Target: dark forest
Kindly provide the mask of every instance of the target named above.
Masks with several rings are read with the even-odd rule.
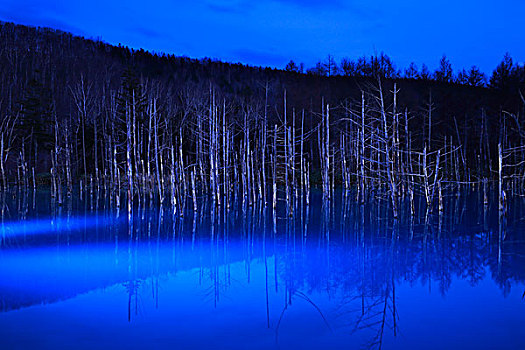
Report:
[[[476,67],[454,75],[446,57],[442,57],[438,70],[431,74],[425,66],[420,72],[412,65],[402,74],[385,54],[353,61],[346,59],[338,66],[330,56],[305,73],[292,61],[282,70],[146,52],[84,38],[57,30],[2,23],[0,27],[0,62],[1,170],[4,189],[12,182],[28,187],[43,183],[52,184],[52,193],[60,199],[79,183],[126,190],[131,198],[155,194],[162,203],[168,197],[174,203],[202,191],[213,195],[219,203],[235,184],[240,184],[247,201],[266,200],[269,192],[283,191],[287,199],[314,186],[321,187],[327,199],[335,186],[356,187],[363,193],[372,188],[385,188],[394,204],[401,193],[424,193],[430,206],[442,184],[483,183],[494,180],[518,181],[523,178],[523,132],[525,69],[506,55],[488,80]]]

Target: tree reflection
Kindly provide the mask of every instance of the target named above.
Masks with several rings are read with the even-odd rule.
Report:
[[[12,204],[3,195],[2,256],[5,268],[0,273],[0,303],[5,311],[37,303],[58,301],[91,290],[117,284],[124,287],[129,321],[151,300],[157,309],[173,296],[163,292],[163,286],[181,271],[194,271],[199,294],[191,297],[202,299],[202,304],[218,308],[223,303],[234,304],[246,288],[258,288],[260,294],[250,289],[250,299],[264,307],[262,325],[275,331],[277,341],[281,339],[292,307],[312,311],[327,328],[367,337],[366,347],[381,348],[386,334],[397,336],[403,325],[396,296],[400,286],[425,286],[430,293],[435,285],[441,295],[446,296],[455,280],[465,280],[473,287],[490,277],[507,297],[512,286],[525,282],[525,243],[520,203],[513,204],[516,210],[500,216],[496,207],[486,206],[479,208],[469,195],[445,197],[447,211],[432,214],[420,209],[416,198],[415,213],[409,200],[400,205],[398,220],[391,217],[389,203],[373,197],[365,203],[356,203],[353,195],[333,196],[332,202],[315,201],[294,203],[294,208],[279,207],[275,210],[259,202],[247,207],[234,198],[230,207],[220,207],[201,199],[198,212],[178,213],[142,205],[122,217],[112,205],[93,204],[95,220],[87,221],[90,210],[85,204],[92,199],[73,205],[66,205],[63,213],[53,208],[51,239],[47,234],[26,234],[31,226],[31,205],[15,225],[9,224],[10,205],[27,207],[18,196]],[[43,252],[47,265],[26,267],[34,247],[51,247]],[[21,269],[32,280],[32,289],[17,282],[16,269]],[[94,202],[112,200],[95,192]],[[26,230],[24,234],[12,235],[14,229]],[[61,288],[51,288],[50,281],[55,281]],[[11,293],[13,286],[26,289]],[[286,210],[292,210],[295,215],[289,216]]]

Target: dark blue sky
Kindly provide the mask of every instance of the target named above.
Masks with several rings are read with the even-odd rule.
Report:
[[[88,37],[99,38],[109,43],[193,57],[209,57],[255,65],[282,67],[291,59],[305,63],[308,68],[331,53],[338,61],[345,56],[355,58],[385,51],[401,69],[413,61],[419,66],[424,62],[433,70],[444,53],[448,56],[455,70],[475,64],[489,75],[508,50],[515,62],[523,63],[525,59],[524,22],[525,0],[445,0],[441,1],[333,0],[318,1],[312,0],[189,0],[185,1],[167,0],[116,1],[112,0],[72,1],[58,0],[0,0],[0,19],[25,24],[54,27]]]

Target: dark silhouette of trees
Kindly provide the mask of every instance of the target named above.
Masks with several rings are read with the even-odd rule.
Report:
[[[391,58],[383,52],[378,56],[376,55],[370,57],[364,56],[359,58],[355,61],[348,58],[342,58],[340,66],[340,72],[345,76],[353,76],[375,78],[379,77],[386,78],[398,78],[401,74],[396,68]]]
[[[54,153],[62,178],[97,176],[97,171],[115,179],[124,175],[124,167],[129,138],[133,174],[142,173],[141,154],[150,154],[150,162],[145,161],[144,167],[155,162],[156,153],[148,153],[147,144],[153,147],[155,126],[161,150],[157,158],[169,161],[169,169],[158,169],[167,178],[175,177],[175,182],[180,182],[181,167],[201,180],[209,169],[193,168],[197,153],[209,160],[206,151],[210,121],[219,126],[215,132],[214,147],[237,147],[243,136],[248,140],[261,139],[262,119],[268,128],[284,119],[284,93],[286,89],[287,127],[292,127],[290,140],[298,138],[293,136],[293,122],[303,125],[304,109],[304,133],[311,136],[304,144],[313,180],[320,177],[316,129],[324,107],[329,104],[330,144],[339,137],[341,121],[348,117],[344,109],[361,105],[362,92],[379,78],[384,86],[386,111],[393,102],[391,92],[396,90],[396,126],[401,130],[400,116],[405,109],[412,112],[408,117],[411,125],[428,125],[426,103],[432,89],[432,140],[461,140],[465,158],[475,157],[480,133],[481,109],[485,111],[485,126],[498,128],[501,108],[518,115],[522,104],[517,87],[523,88],[523,66],[504,64],[495,71],[491,86],[509,76],[512,83],[507,90],[496,93],[488,89],[434,82],[426,65],[408,67],[403,77],[387,54],[341,60],[339,71],[332,55],[302,75],[301,66],[291,60],[285,70],[245,66],[205,58],[200,60],[164,54],[156,54],[86,39],[59,31],[0,23],[0,117],[9,119],[9,131],[15,120],[14,130],[4,151],[5,175],[12,180],[23,160],[38,173],[48,173],[51,165],[50,150]],[[460,73],[462,83],[481,87],[484,75],[476,68]],[[423,145],[426,136],[415,132],[411,137],[414,148]],[[365,102],[365,113],[375,110],[368,98]],[[493,153],[496,134],[488,140]],[[218,137],[222,129],[231,139]],[[328,149],[331,156],[338,157],[337,150]],[[246,149],[243,153],[250,162],[252,156]],[[72,175],[62,172],[67,167],[72,168]],[[151,169],[147,176],[158,177]],[[262,140],[257,149],[253,152],[261,152]],[[279,141],[285,137],[279,129]],[[130,122],[137,127],[126,128]],[[254,154],[256,167],[259,158]],[[200,124],[200,132],[193,132]],[[245,120],[248,133],[244,134]],[[201,142],[195,147],[197,137]]]
[[[378,75],[387,78],[396,78],[400,75],[395,66],[391,58],[384,53],[382,51],[379,56],[373,56],[371,60],[372,60],[373,71],[374,75]]]
[[[425,64],[423,64],[421,68],[421,70],[419,74],[419,78],[423,80],[430,80],[431,78],[431,74],[429,69],[427,65]]]
[[[476,66],[473,66],[467,71],[464,69],[458,73],[457,77],[456,82],[464,85],[468,85],[478,87],[485,86],[487,81],[486,75]]]
[[[292,60],[290,60],[287,64],[285,68],[286,71],[299,73],[303,73],[304,68],[304,64],[302,62],[299,66]]]
[[[330,77],[339,74],[339,68],[332,55],[328,55],[326,59],[323,61],[317,61],[316,66],[307,70],[307,73],[313,75]]]
[[[440,82],[452,82],[454,77],[453,76],[453,70],[450,62],[444,54],[440,60],[440,61],[438,69],[435,71],[434,76],[435,79]]]
[[[412,79],[417,79],[419,76],[418,68],[414,62],[411,62],[408,68],[405,69],[405,78]]]
[[[317,62],[315,67],[308,69],[307,72],[308,74],[318,76],[327,76],[328,74],[325,64],[323,62],[319,61],[320,62]]]
[[[323,61],[318,61],[314,67],[309,68],[306,72],[311,75],[329,77],[339,75],[347,77],[374,78],[380,77],[389,79],[393,79],[402,77],[406,79],[433,80],[444,83],[454,83],[476,87],[482,87],[487,86],[488,80],[486,75],[475,64],[469,69],[461,69],[455,77],[449,58],[443,55],[435,72],[431,73],[427,65],[422,64],[421,69],[412,61],[403,71],[403,75],[389,56],[382,52],[378,55],[363,56],[354,60],[348,57],[343,57],[338,66],[331,54]],[[494,71],[490,79],[489,86],[498,89],[516,90],[521,85],[525,84],[525,66],[514,65],[512,59],[508,53]],[[286,66],[284,70],[302,73],[303,69],[292,60]]]
[[[341,60],[340,67],[340,71],[342,75],[347,76],[355,76],[356,74],[356,63],[352,60],[346,57]]]
[[[512,79],[515,72],[515,67],[512,59],[508,51],[504,56],[503,60],[498,65],[493,72],[489,82],[491,87],[496,89],[505,90],[509,88],[512,83]]]
[[[339,72],[339,68],[337,65],[337,64],[332,55],[328,55],[326,59],[323,63],[324,69],[328,77],[335,75],[337,75]]]
[[[21,114],[18,133],[25,137],[32,136],[34,140],[43,150],[47,150],[51,149],[51,145],[52,139],[51,134],[52,126],[54,123],[54,113],[57,113],[53,104],[53,97],[50,89],[41,82],[41,74],[38,70],[34,72],[34,76],[29,80],[21,101],[19,106]]]

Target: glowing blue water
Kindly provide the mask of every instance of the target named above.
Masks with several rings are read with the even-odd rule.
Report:
[[[202,203],[200,212],[185,211],[183,218],[168,208],[152,210],[136,207],[130,222],[125,212],[112,209],[102,200],[93,206],[88,198],[60,208],[52,207],[39,196],[34,210],[30,198],[23,204],[19,198],[11,198],[1,227],[0,266],[0,349],[48,348],[89,349],[97,348],[222,349],[289,349],[351,348],[416,349],[472,348],[525,349],[525,282],[525,236],[521,219],[525,208],[520,200],[514,201],[506,218],[500,218],[495,208],[484,209],[477,193],[447,200],[445,213],[426,217],[422,212],[411,220],[405,205],[400,220],[394,221],[386,204],[375,202],[362,207],[338,198],[327,208],[322,208],[316,196],[310,209],[297,207],[291,219],[280,207],[275,222],[271,209],[253,208],[212,211],[212,206]]]

